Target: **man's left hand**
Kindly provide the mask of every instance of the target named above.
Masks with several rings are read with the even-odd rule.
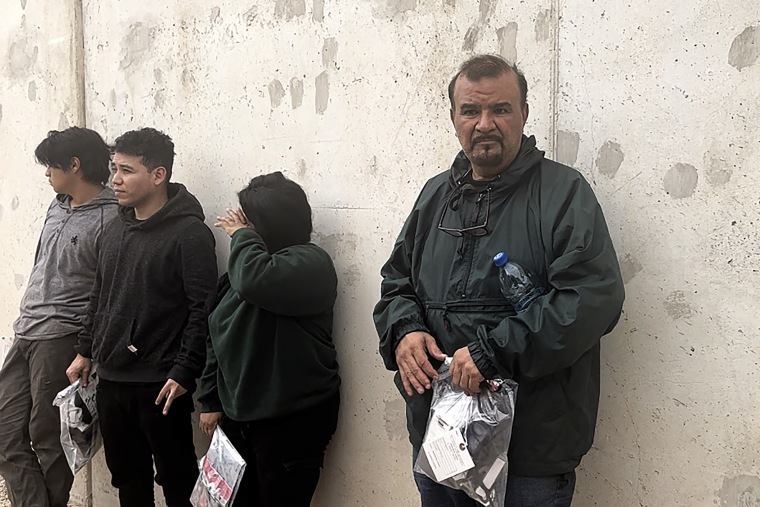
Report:
[[[468,395],[472,396],[480,393],[481,389],[480,385],[485,379],[478,369],[471,357],[468,347],[462,347],[453,354],[450,369],[453,383],[464,391]]]
[[[160,405],[163,398],[166,399],[163,410],[163,415],[167,415],[173,400],[183,395],[188,391],[173,379],[168,379],[166,383],[160,392],[155,402],[156,405]]]

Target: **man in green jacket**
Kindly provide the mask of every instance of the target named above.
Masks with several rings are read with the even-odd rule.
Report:
[[[547,159],[536,147],[535,138],[522,134],[528,115],[526,78],[515,66],[497,56],[482,55],[466,60],[449,85],[452,121],[462,148],[449,170],[430,179],[423,188],[382,271],[381,299],[373,313],[380,340],[380,352],[388,369],[396,371],[395,382],[407,404],[407,422],[415,457],[423,441],[431,399],[431,381],[437,378],[436,368],[446,356],[452,357],[451,369],[454,383],[470,395],[479,394],[483,380],[498,377],[514,379],[519,385],[510,451],[506,507],[570,506],[575,482],[575,469],[593,442],[599,395],[600,339],[617,324],[625,295],[616,254],[600,207],[588,183],[577,171]],[[491,261],[494,255],[503,251],[542,281],[547,292],[518,315],[500,292],[498,270]],[[477,506],[462,492],[449,489],[415,473],[423,506]]]

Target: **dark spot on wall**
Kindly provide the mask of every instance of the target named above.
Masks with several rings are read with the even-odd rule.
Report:
[[[619,143],[612,141],[606,141],[599,150],[596,160],[596,166],[600,173],[611,178],[614,178],[624,160],[625,156]]]
[[[317,114],[323,114],[327,109],[329,102],[329,77],[326,71],[324,71],[315,78],[315,108]]]
[[[336,67],[336,60],[338,48],[338,43],[336,39],[332,37],[325,39],[323,44],[322,53],[322,61],[323,67],[327,70],[329,70]]]
[[[619,261],[622,278],[625,284],[631,281],[637,274],[643,270],[643,267],[639,261],[629,253],[624,256]]]
[[[722,159],[715,157],[706,157],[707,167],[705,174],[707,182],[714,187],[724,186],[731,178],[733,172],[728,162]]]
[[[678,163],[673,166],[666,174],[663,181],[665,191],[673,198],[678,199],[689,197],[694,194],[698,180],[698,174],[696,168],[690,164]]]
[[[312,21],[320,23],[324,21],[324,8],[325,0],[313,0],[313,4]]]
[[[474,23],[468,30],[465,35],[462,47],[462,50],[466,52],[473,52],[476,45],[480,39],[480,31],[481,33],[480,25]]]
[[[293,109],[296,109],[302,105],[304,92],[304,88],[303,81],[295,77],[291,79],[290,84],[291,103]]]
[[[243,18],[246,24],[249,28],[255,21],[258,15],[258,6],[254,5],[247,11],[243,14]]]
[[[551,16],[551,11],[547,9],[539,12],[536,19],[534,28],[535,36],[535,40],[539,42],[548,40],[551,36],[551,25],[552,21]]]
[[[570,166],[574,166],[576,162],[579,148],[580,137],[578,133],[572,131],[558,130],[557,149],[557,162]]]
[[[148,26],[141,22],[137,22],[132,24],[122,41],[120,69],[135,69],[142,61],[144,55],[151,45],[154,34]]]
[[[515,62],[517,59],[517,51],[516,46],[517,40],[518,24],[515,22],[510,22],[505,26],[497,29],[497,35],[499,43],[499,53],[502,57],[511,62]]]
[[[24,78],[29,75],[37,59],[39,50],[38,46],[33,44],[32,40],[23,35],[9,45],[8,58],[11,77]]]
[[[490,20],[494,13],[498,3],[498,0],[480,0],[479,5],[479,19],[481,24],[487,24]]]
[[[677,320],[690,317],[694,311],[687,301],[686,302],[685,291],[677,290],[670,293],[663,302],[663,306],[668,314],[673,320]]]
[[[35,81],[31,81],[28,86],[28,99],[33,102],[36,101],[37,97],[37,86]]]
[[[740,70],[751,66],[755,64],[760,56],[760,26],[747,26],[734,40],[729,51],[728,58],[729,64]]]
[[[306,11],[305,0],[276,0],[275,7],[275,16],[289,20],[293,19],[294,17],[303,16]]]
[[[373,7],[373,14],[375,18],[389,19],[406,12],[415,10],[417,7],[417,0],[374,0]]]
[[[155,109],[161,109],[163,108],[165,104],[165,100],[164,93],[162,90],[157,90],[154,94],[153,99],[154,97],[154,103]]]
[[[722,487],[717,493],[720,500],[720,507],[756,507],[760,505],[760,478],[748,475],[741,475],[736,477],[725,477],[723,483]]]
[[[280,81],[275,79],[270,82],[268,86],[268,90],[272,109],[277,107],[281,104],[282,100],[285,96],[285,91]]]
[[[403,440],[407,436],[406,425],[406,405],[403,398],[385,402],[385,411],[384,415],[385,427],[387,435],[390,440]]]
[[[214,8],[213,6],[210,16],[210,21],[212,24],[217,23],[221,21],[220,16],[221,9],[217,6],[215,6]]]
[[[307,165],[305,160],[300,158],[298,170],[298,175],[301,180],[306,176],[307,170]]]

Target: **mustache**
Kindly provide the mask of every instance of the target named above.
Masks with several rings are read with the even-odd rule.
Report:
[[[501,143],[503,139],[499,136],[493,135],[482,135],[484,136],[479,136],[472,139],[472,143],[475,144],[480,142],[493,141]]]

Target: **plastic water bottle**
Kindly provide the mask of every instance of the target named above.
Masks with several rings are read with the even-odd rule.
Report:
[[[546,293],[544,288],[538,281],[535,275],[517,263],[510,261],[508,256],[503,251],[493,257],[494,264],[499,268],[499,275],[501,292],[504,296],[517,312],[525,311],[534,299]]]

